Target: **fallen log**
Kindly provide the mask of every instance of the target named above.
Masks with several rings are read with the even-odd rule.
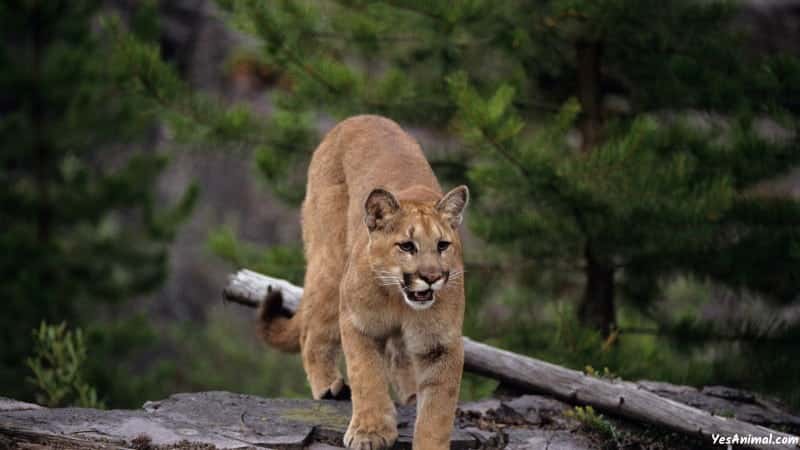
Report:
[[[764,449],[800,449],[797,436],[731,418],[714,415],[679,402],[662,397],[633,382],[595,377],[567,368],[486,345],[464,337],[465,370],[492,378],[532,393],[544,394],[577,405],[589,405],[598,410],[613,415],[657,425],[672,430],[701,437],[711,443],[715,443],[714,438],[751,437],[756,439],[744,447]],[[285,307],[293,313],[297,310],[302,294],[302,288],[283,280],[270,277],[248,270],[242,270],[231,276],[223,292],[224,299],[251,307],[257,307],[270,289],[280,289],[283,295]]]

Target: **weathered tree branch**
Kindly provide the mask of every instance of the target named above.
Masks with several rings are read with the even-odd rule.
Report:
[[[495,379],[533,393],[545,394],[573,404],[586,404],[609,414],[654,424],[676,431],[705,438],[712,442],[712,435],[731,436],[754,436],[793,437],[788,434],[735,419],[718,416],[660,396],[633,382],[607,379],[586,375],[577,371],[486,345],[464,337],[465,370]],[[273,278],[248,270],[242,270],[231,276],[223,295],[226,300],[256,308],[269,289],[279,289],[283,292],[284,306],[292,312],[297,311],[303,289],[284,280]],[[753,445],[752,448],[799,448],[791,445]]]

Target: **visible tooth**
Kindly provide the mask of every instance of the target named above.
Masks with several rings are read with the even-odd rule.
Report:
[[[429,284],[420,279],[414,279],[412,283],[412,288],[419,291],[423,291],[429,288]]]

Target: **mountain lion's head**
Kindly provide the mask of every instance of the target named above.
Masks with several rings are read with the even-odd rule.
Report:
[[[418,310],[426,309],[433,305],[439,292],[458,283],[463,275],[462,248],[457,228],[462,220],[463,212],[468,202],[469,194],[467,186],[459,186],[445,194],[438,202],[398,201],[393,194],[383,189],[374,189],[368,196],[365,203],[365,223],[370,233],[369,254],[371,267],[378,283],[390,289],[396,288],[400,290],[406,303],[412,308]]]

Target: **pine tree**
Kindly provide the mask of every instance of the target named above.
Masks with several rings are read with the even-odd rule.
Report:
[[[33,354],[33,331],[43,322],[69,321],[73,325],[91,322],[99,305],[117,302],[151,290],[164,279],[167,268],[167,247],[179,223],[188,215],[196,193],[192,187],[178,204],[169,209],[156,206],[155,181],[167,162],[166,156],[147,150],[120,152],[118,148],[142,144],[141,134],[153,125],[140,114],[141,104],[119,93],[120,73],[109,62],[109,44],[100,30],[103,1],[78,0],[18,1],[0,2],[0,28],[3,36],[0,52],[0,148],[3,188],[0,192],[0,240],[3,251],[0,260],[4,280],[0,288],[4,304],[0,327],[0,384],[3,394],[32,400],[31,386],[23,381],[30,375],[24,359]],[[142,6],[131,20],[131,30],[143,33],[154,29],[152,9]]]
[[[548,271],[563,280],[579,275],[583,289],[576,312],[583,323],[608,334],[616,321],[616,303],[622,299],[644,307],[657,297],[658,281],[678,272],[753,291],[781,301],[793,300],[800,282],[799,202],[785,197],[758,195],[760,183],[780,175],[797,163],[797,105],[800,62],[785,55],[757,55],[747,50],[745,37],[732,24],[737,7],[729,2],[594,0],[510,1],[372,1],[344,0],[320,2],[219,1],[240,29],[259,38],[264,63],[281,69],[292,90],[281,98],[283,108],[299,113],[320,108],[340,118],[353,113],[382,113],[404,123],[450,128],[464,141],[464,151],[435,158],[433,167],[453,180],[470,182],[478,202],[470,227],[488,242],[500,245],[530,272]],[[262,150],[260,160],[277,161],[292,153],[274,146]],[[786,134],[779,139],[759,131],[769,120],[780,125]]]

